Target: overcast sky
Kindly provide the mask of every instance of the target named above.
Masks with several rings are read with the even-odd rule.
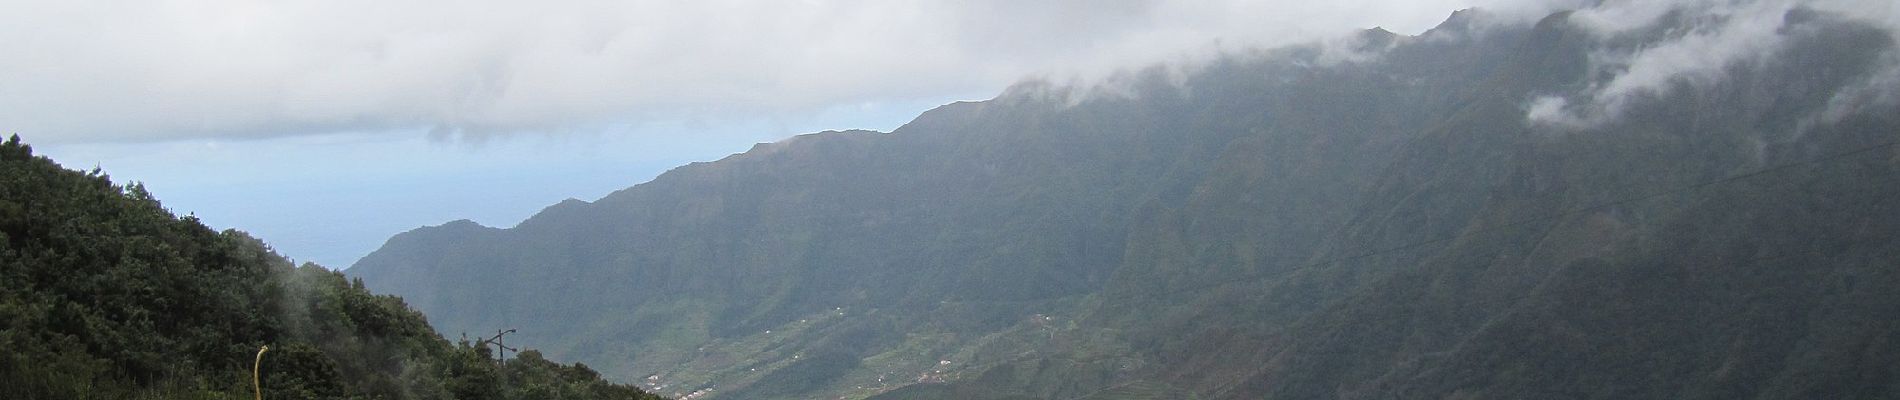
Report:
[[[1220,52],[1306,41],[1377,26],[1405,34],[1420,33],[1459,9],[1475,6],[1530,17],[1574,1],[1435,0],[1235,1],[1062,0],[830,1],[479,1],[331,0],[303,1],[67,1],[0,0],[0,130],[16,133],[69,168],[102,167],[119,181],[143,180],[175,213],[194,213],[215,227],[250,230],[291,257],[343,268],[397,232],[465,217],[492,226],[511,226],[542,207],[568,197],[591,200],[685,162],[709,160],[767,141],[824,129],[892,129],[925,109],[951,101],[987,99],[1022,78],[1082,79],[1159,62],[1190,62]]]
[[[254,137],[424,129],[451,136],[592,131],[656,119],[729,119],[807,114],[842,106],[992,92],[1029,75],[1087,74],[1207,53],[1217,45],[1232,48],[1277,44],[1379,25],[1401,33],[1424,30],[1473,0],[1203,1],[1085,0],[805,1],[589,1],[585,0],[487,1],[341,0],[9,1],[0,7],[0,111],[0,120],[42,142]]]

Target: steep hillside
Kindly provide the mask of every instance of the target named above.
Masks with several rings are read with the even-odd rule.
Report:
[[[13,399],[252,398],[253,368],[259,368],[262,393],[272,399],[537,399],[548,398],[659,399],[634,387],[611,384],[584,365],[565,366],[546,361],[532,349],[499,366],[484,345],[446,341],[397,297],[372,294],[339,273],[309,264],[296,268],[261,242],[239,231],[212,232],[193,217],[175,218],[139,185],[116,186],[100,171],[67,171],[48,159],[36,156],[16,135],[0,146],[0,283],[0,342],[7,350],[0,357],[0,397]]]
[[[627,378],[676,377],[675,385],[731,387],[776,380],[773,370],[813,368],[800,354],[850,361],[816,366],[827,375],[801,378],[818,391],[893,386],[898,381],[934,380],[941,361],[957,358],[1039,312],[1072,321],[1087,297],[1100,291],[1122,264],[1130,228],[1145,207],[1184,202],[1220,156],[1240,146],[1323,145],[1366,146],[1363,160],[1376,160],[1402,143],[1409,126],[1427,125],[1454,105],[1425,88],[1462,86],[1469,77],[1419,74],[1422,84],[1369,69],[1324,70],[1306,64],[1320,57],[1318,49],[1295,49],[1277,55],[1212,64],[1177,87],[1161,69],[1122,78],[1138,96],[1074,92],[1047,84],[1025,83],[995,101],[946,105],[891,133],[827,132],[770,144],[715,162],[690,165],[592,203],[572,201],[557,205],[509,230],[458,223],[401,234],[349,270],[377,289],[403,293],[449,332],[530,328],[554,354],[581,359]],[[1393,112],[1344,124],[1352,135],[1328,136],[1324,117],[1374,109]],[[1333,179],[1316,174],[1278,188]],[[488,298],[488,308],[468,307],[467,299]],[[1292,154],[1307,149],[1272,147]],[[1351,171],[1370,175],[1376,166]]]
[[[1472,101],[1452,121],[1422,132],[1353,211],[1359,213],[1299,260],[1258,264],[1174,303],[1217,305],[1185,308],[1172,326],[1209,328],[1157,332],[1150,338],[1177,369],[1166,380],[1220,397],[1737,398],[1865,398],[1895,390],[1878,377],[1891,376],[1900,358],[1882,345],[1900,333],[1877,312],[1896,305],[1892,300],[1864,301],[1897,290],[1892,261],[1880,261],[1896,244],[1892,177],[1900,126],[1893,103],[1880,104],[1834,122],[1813,123],[1839,104],[1837,94],[1861,84],[1893,50],[1891,34],[1796,8],[1784,21],[1790,49],[1778,60],[1732,67],[1722,85],[1678,85],[1667,95],[1643,100],[1622,119],[1575,130],[1512,123],[1524,112],[1516,100],[1554,87],[1537,80],[1555,78],[1566,88],[1587,88],[1585,71],[1564,72],[1603,48],[1563,13],[1546,19],[1527,35],[1510,63],[1482,87],[1506,93]],[[1188,206],[1171,226],[1235,219],[1213,207]],[[1180,249],[1186,256],[1153,259],[1152,263],[1207,257],[1215,249]],[[1108,298],[1153,298],[1135,282],[1131,293]],[[1171,341],[1201,346],[1167,354]]]
[[[1524,24],[1479,11],[1460,12],[1431,32],[1407,38],[1376,29],[1330,43],[1226,57],[1186,72],[1155,68],[1085,89],[1027,82],[990,101],[945,105],[892,132],[827,132],[764,145],[720,161],[690,165],[591,203],[566,201],[508,230],[457,223],[402,234],[349,270],[373,287],[407,296],[448,330],[533,329],[551,353],[599,365],[612,376],[733,398],[925,398],[1850,397],[1894,395],[1896,326],[1878,317],[1900,306],[1891,256],[1900,126],[1893,31],[1837,14],[1799,6],[1678,10],[1641,27],[1612,31],[1569,11]],[[1672,65],[1679,75],[1656,81],[1628,80],[1657,66],[1642,56],[1720,37],[1749,17],[1774,29],[1744,31],[1772,44],[1764,57]]]

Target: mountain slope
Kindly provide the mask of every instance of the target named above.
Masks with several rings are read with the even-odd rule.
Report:
[[[1893,91],[1894,32],[1831,12],[1792,6],[1738,11],[1684,8],[1637,29],[1608,32],[1570,11],[1520,25],[1480,11],[1461,12],[1433,31],[1409,38],[1374,29],[1334,43],[1231,56],[1184,73],[1153,68],[1086,89],[1027,82],[990,101],[945,105],[890,133],[828,132],[765,145],[720,161],[686,166],[593,203],[566,201],[508,230],[456,223],[402,234],[349,270],[373,287],[407,295],[448,330],[532,329],[553,353],[601,365],[610,375],[732,398],[870,397],[903,398],[1771,397],[1891,397],[1893,324],[1874,317],[1895,307],[1891,257],[1897,128]],[[1771,57],[1726,62],[1620,93],[1641,55],[1724,34],[1746,16],[1773,22]]]
[[[485,230],[458,224],[402,234],[350,270],[380,290],[400,291],[453,333],[527,324],[566,355],[597,354],[591,362],[635,379],[705,359],[729,377],[690,382],[699,385],[768,378],[764,372],[792,364],[796,351],[845,352],[850,359],[891,358],[892,362],[852,376],[854,387],[883,375],[930,373],[936,364],[1037,312],[1074,317],[1081,301],[1102,288],[1122,259],[1132,217],[1147,205],[1180,202],[1235,139],[1297,131],[1288,141],[1361,141],[1388,151],[1401,142],[1405,127],[1428,124],[1435,111],[1423,110],[1359,121],[1355,138],[1328,137],[1312,115],[1333,115],[1371,108],[1410,109],[1409,102],[1443,103],[1420,90],[1403,97],[1369,98],[1405,84],[1386,76],[1351,87],[1330,86],[1329,71],[1299,64],[1318,55],[1304,48],[1289,61],[1236,61],[1210,67],[1179,88],[1158,70],[1124,79],[1143,94],[1138,98],[1101,97],[1071,107],[1062,88],[1032,82],[995,101],[944,106],[891,133],[837,132],[804,136],[711,163],[688,166],[596,202],[560,204],[510,230]],[[784,332],[842,306],[848,317],[781,340],[762,332]],[[765,342],[794,351],[707,356],[678,350],[705,347],[763,347]],[[510,311],[451,305],[477,295],[509,304]],[[671,331],[618,331],[620,324],[675,328]],[[1311,78],[1281,82],[1281,74],[1313,74]],[[1373,76],[1379,71],[1355,71],[1350,76]],[[648,297],[694,301],[653,302]],[[607,315],[579,310],[620,310]]]
[[[1507,139],[1489,151],[1465,135],[1499,127],[1495,120],[1518,111],[1507,104],[1479,105],[1467,115],[1497,114],[1493,117],[1455,121],[1420,142],[1443,141],[1491,157],[1404,156],[1395,162],[1417,179],[1387,182],[1392,201],[1374,198],[1373,203],[1412,207],[1420,194],[1441,193],[1449,184],[1475,187],[1451,192],[1450,201],[1422,208],[1447,229],[1409,234],[1394,247],[1357,232],[1388,232],[1405,219],[1355,223],[1335,242],[1382,255],[1361,257],[1359,251],[1324,255],[1324,270],[1359,269],[1383,272],[1370,279],[1326,278],[1346,295],[1297,325],[1256,331],[1259,353],[1235,364],[1260,366],[1242,384],[1213,390],[1239,397],[1661,397],[1812,397],[1829,383],[1807,377],[1892,372],[1894,355],[1871,349],[1851,368],[1784,365],[1778,357],[1890,337],[1896,331],[1867,314],[1833,319],[1808,332],[1784,316],[1839,313],[1824,305],[1851,294],[1826,290],[1832,275],[1880,277],[1892,264],[1841,261],[1889,252],[1892,220],[1880,212],[1892,205],[1889,185],[1896,123],[1891,103],[1830,125],[1798,129],[1791,115],[1817,115],[1829,107],[1837,88],[1853,85],[1893,43],[1888,33],[1826,19],[1804,20],[1796,9],[1787,29],[1797,42],[1787,61],[1731,69],[1728,84],[1697,88],[1685,85],[1615,123],[1556,135],[1525,126],[1482,135]],[[1563,14],[1539,24],[1524,54],[1575,59],[1589,49],[1563,50],[1565,40],[1585,35]],[[1800,389],[1748,387],[1771,377]],[[1843,386],[1881,393],[1876,381],[1856,381]],[[1542,72],[1547,61],[1531,56],[1520,61]],[[1773,102],[1755,100],[1762,92],[1776,95]],[[1875,283],[1868,294],[1894,290]],[[1815,60],[1827,60],[1831,68],[1813,69]],[[1410,253],[1418,258],[1381,260]]]

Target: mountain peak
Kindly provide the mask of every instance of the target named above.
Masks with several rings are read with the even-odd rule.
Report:
[[[1468,8],[1455,11],[1445,20],[1421,36],[1428,36],[1436,34],[1464,34],[1472,31],[1480,19],[1485,17],[1485,12],[1477,8]]]
[[[436,228],[445,229],[459,230],[468,229],[496,229],[494,228],[488,227],[469,219],[457,219],[459,220],[450,221],[440,225]],[[573,199],[568,199],[571,201],[578,201]]]
[[[1355,48],[1351,49],[1356,52],[1373,52],[1386,50],[1392,48],[1398,41],[1401,35],[1392,32],[1381,27],[1375,27],[1358,32],[1354,37],[1353,43]]]

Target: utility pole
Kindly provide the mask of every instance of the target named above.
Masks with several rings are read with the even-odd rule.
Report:
[[[498,348],[496,352],[497,358],[497,370],[502,388],[505,389],[508,381],[505,360],[507,351],[517,351],[519,350],[504,345],[502,341],[503,336],[507,334],[517,332],[513,328],[505,330],[498,330],[496,334],[490,338],[477,340],[479,344],[485,347],[487,343],[492,343]]]
[[[498,348],[497,353],[497,358],[498,364],[505,366],[506,351],[519,351],[515,348],[505,346],[502,342],[502,337],[506,334],[517,332],[513,328],[505,330],[498,330],[496,335],[483,342],[492,343]]]

